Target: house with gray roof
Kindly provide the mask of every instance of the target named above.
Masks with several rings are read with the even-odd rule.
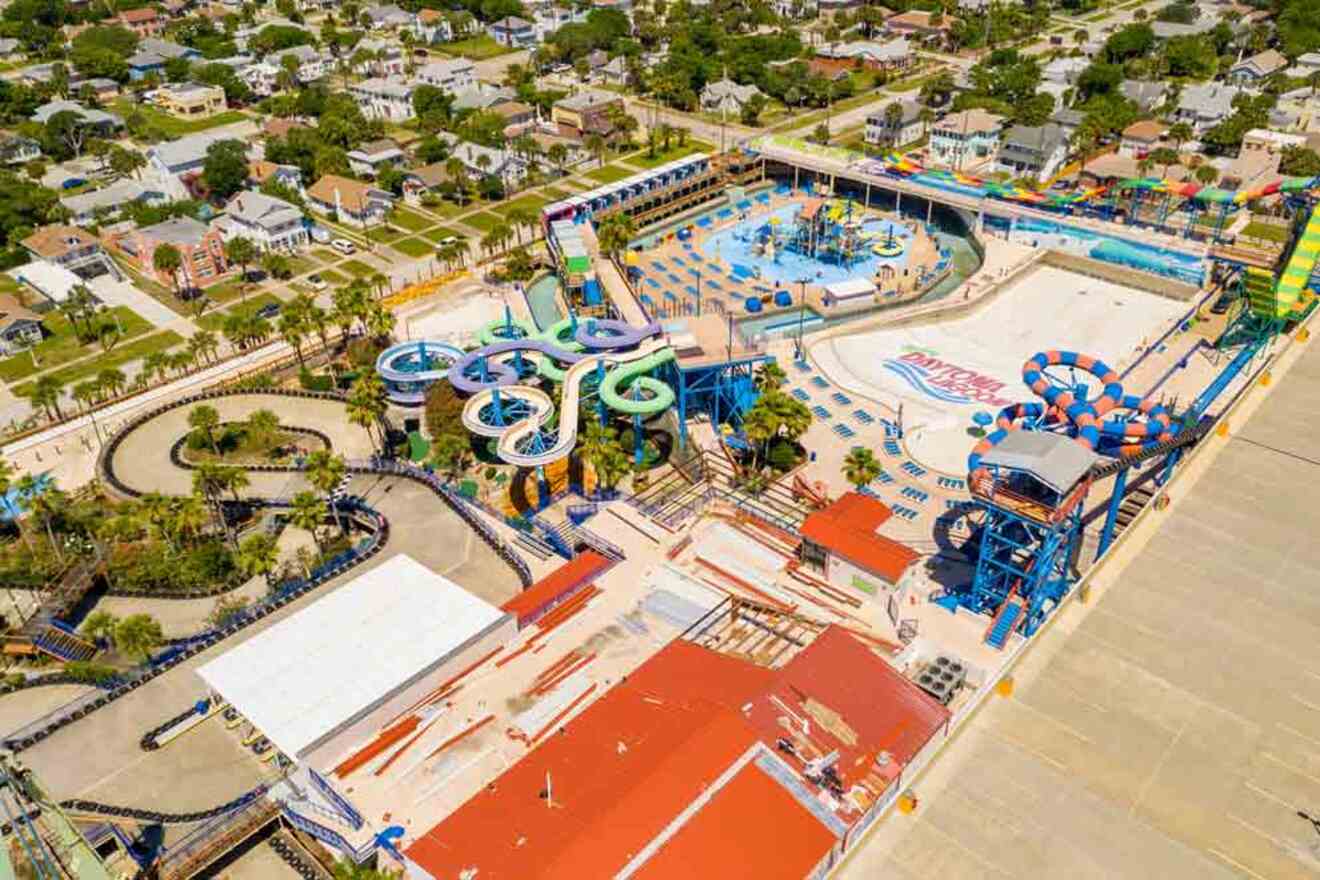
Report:
[[[1162,81],[1148,81],[1125,79],[1120,85],[1120,92],[1126,98],[1134,102],[1141,113],[1150,113],[1163,104],[1168,94],[1169,85]]]
[[[1026,177],[1042,182],[1053,176],[1066,160],[1068,139],[1062,127],[1052,123],[1041,126],[1013,126],[1004,135],[999,147],[996,170],[1018,177]]]
[[[227,140],[235,140],[235,137],[203,132],[185,137],[175,141],[163,142],[150,148],[147,155],[149,165],[159,173],[176,176],[186,173],[200,171],[203,165],[208,151],[212,145]]]
[[[97,223],[100,218],[112,219],[120,215],[124,206],[136,202],[152,205],[165,204],[172,200],[164,188],[151,181],[122,180],[103,188],[61,198],[59,203],[70,212],[70,222],[79,226],[89,226]]]
[[[258,192],[241,192],[230,198],[223,215],[212,222],[212,226],[219,230],[225,241],[241,237],[251,241],[264,251],[277,251],[294,252],[308,245],[310,237],[301,209],[287,201]]]
[[[727,79],[708,83],[701,93],[700,100],[702,111],[713,112],[740,113],[743,107],[754,96],[763,94],[755,84],[741,85]]]
[[[1218,124],[1233,113],[1233,100],[1246,91],[1236,86],[1220,83],[1210,82],[1208,83],[1196,83],[1185,86],[1179,97],[1179,103],[1173,114],[1174,121],[1187,123],[1192,126],[1195,132],[1199,135]]]
[[[119,116],[95,108],[87,108],[76,102],[65,100],[55,100],[40,106],[35,110],[31,118],[35,121],[44,125],[54,116],[60,113],[71,112],[78,116],[83,127],[87,128],[100,137],[109,137],[124,127],[124,122]]]

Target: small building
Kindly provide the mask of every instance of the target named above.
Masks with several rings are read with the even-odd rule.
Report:
[[[506,137],[514,137],[526,131],[533,126],[536,120],[536,111],[534,107],[517,101],[511,101],[495,105],[489,110],[505,119],[504,133]]]
[[[378,78],[370,78],[349,86],[348,93],[352,96],[367,118],[396,122],[406,121],[414,116],[412,97],[415,90],[415,84],[392,79]]]
[[[141,39],[156,36],[164,30],[168,20],[151,6],[123,11],[114,19],[114,23],[133,32]]]
[[[1281,154],[1285,148],[1309,148],[1309,139],[1306,135],[1297,133],[1287,133],[1261,128],[1249,130],[1244,136],[1241,148],[1242,153],[1260,152],[1274,154]]]
[[[106,103],[113,100],[121,94],[121,87],[115,80],[101,77],[97,77],[78,81],[76,85],[71,84],[71,91],[82,99],[89,95],[99,102]]]
[[[1141,113],[1152,113],[1164,103],[1168,95],[1169,88],[1168,84],[1162,81],[1123,80],[1119,90],[1125,98],[1134,102]]]
[[[1210,82],[1208,83],[1195,83],[1185,86],[1179,96],[1179,103],[1173,115],[1174,122],[1187,122],[1199,136],[1221,122],[1234,112],[1233,101],[1243,90],[1233,85]]]
[[[1066,86],[1074,84],[1083,71],[1089,67],[1090,63],[1088,59],[1077,57],[1061,57],[1054,60],[1044,66],[1041,71],[1042,79],[1047,82],[1051,82]]]
[[[454,37],[453,29],[448,19],[443,11],[434,9],[420,9],[411,30],[419,43],[432,45],[452,41]]]
[[[474,85],[455,94],[453,104],[453,110],[487,110],[504,103],[514,101],[516,96],[512,89],[504,87],[499,87],[478,81]]]
[[[169,287],[184,291],[203,288],[220,280],[228,268],[224,252],[224,238],[220,232],[191,217],[178,217],[144,228],[107,234],[109,247],[118,251],[136,263],[139,271]],[[176,280],[169,273],[155,269],[154,258],[157,248],[167,244],[178,250],[182,258]]]
[[[848,67],[891,71],[904,69],[912,64],[915,56],[911,42],[905,37],[898,37],[884,42],[860,41],[825,45],[817,49],[817,59],[848,63]]]
[[[960,170],[967,169],[992,161],[997,154],[1003,130],[1004,118],[977,108],[946,115],[931,126],[928,155],[937,163]]]
[[[407,66],[403,48],[397,43],[384,39],[368,37],[358,42],[354,49],[355,57],[360,51],[370,56],[354,68],[355,72],[361,75],[387,78],[401,76]]]
[[[140,40],[135,54],[127,59],[131,80],[140,80],[152,73],[162,74],[166,61],[177,58],[185,58],[190,60],[201,59],[201,53],[194,49],[166,40],[152,37]]]
[[[1101,154],[1090,160],[1079,171],[1079,181],[1085,186],[1109,186],[1127,180],[1148,176],[1151,172],[1146,170],[1140,158],[1118,152]],[[1179,182],[1191,179],[1191,172],[1184,166],[1176,163],[1169,166],[1153,166],[1153,170],[1166,180]]]
[[[41,144],[36,140],[7,131],[0,131],[0,163],[9,166],[19,166],[41,158],[43,154]]]
[[[233,137],[203,132],[172,141],[159,143],[149,149],[147,155],[149,165],[160,173],[177,176],[202,170],[210,146],[228,140],[237,140]]]
[[[199,667],[197,673],[213,693],[229,703],[287,757],[326,775],[375,731],[431,693],[442,683],[509,642],[517,632],[515,619],[404,554],[396,555]]]
[[[105,255],[100,241],[90,233],[76,226],[60,224],[53,224],[38,228],[21,242],[22,247],[32,258],[63,267],[80,275],[96,275],[105,271]]]
[[[516,16],[508,16],[488,26],[488,32],[495,41],[501,45],[514,48],[528,48],[537,45],[537,35],[533,23]]]
[[[402,187],[405,199],[415,204],[424,194],[436,191],[451,178],[446,162],[442,161],[406,170]]]
[[[1288,65],[1287,57],[1275,49],[1269,49],[1239,61],[1230,68],[1227,77],[1228,81],[1242,85],[1254,85],[1277,73],[1282,72]]]
[[[284,49],[270,54],[264,60],[278,70],[283,68],[285,58],[294,58],[297,62],[295,76],[300,83],[307,84],[324,77],[330,70],[324,55],[314,47],[305,44]]]
[[[925,134],[925,125],[921,115],[924,108],[919,103],[909,100],[896,100],[867,116],[864,138],[867,144],[895,147],[913,143],[921,139]],[[893,106],[899,107],[899,113],[895,116],[889,112],[888,108]]]
[[[460,58],[433,61],[417,69],[415,76],[417,82],[439,88],[451,93],[456,94],[472,87],[476,84],[475,67],[471,60]]]
[[[399,167],[407,158],[396,142],[388,138],[378,140],[365,143],[347,154],[350,167],[354,174],[375,178],[383,167]]]
[[[881,526],[893,516],[892,510],[874,496],[849,491],[824,509],[810,513],[801,526],[803,542],[800,551],[803,563],[821,572],[830,583],[874,597],[897,590],[905,573],[919,557],[918,553],[905,545],[878,532]]]
[[[700,96],[701,109],[706,112],[740,115],[743,107],[755,96],[764,95],[755,84],[741,85],[728,79],[707,83]]]
[[[61,113],[71,112],[77,115],[82,126],[98,137],[107,138],[113,137],[117,132],[124,128],[124,121],[118,116],[99,109],[87,108],[76,102],[65,100],[54,100],[38,107],[31,116],[33,120],[44,125],[54,116]]]
[[[620,55],[611,59],[595,72],[596,80],[602,83],[620,86],[628,85],[629,75],[628,60],[626,56]]]
[[[1015,177],[1026,177],[1041,183],[1054,176],[1066,160],[1068,149],[1068,140],[1061,127],[1051,123],[1041,126],[1014,126],[1006,132],[1001,142],[997,158],[997,170]]]
[[[392,208],[393,198],[389,193],[365,183],[338,175],[330,174],[321,177],[307,191],[308,205],[312,210],[353,226],[364,227],[381,223]]]
[[[623,109],[624,105],[620,97],[611,93],[591,90],[585,90],[562,99],[551,107],[551,119],[559,128],[561,134],[580,139],[591,133],[607,135],[613,131],[612,114]]]
[[[1151,119],[1134,122],[1122,131],[1118,151],[1122,155],[1140,159],[1161,145],[1168,131],[1168,126],[1160,120]]]
[[[255,188],[259,187],[269,181],[273,181],[286,188],[301,195],[304,193],[301,169],[295,165],[288,165],[270,162],[265,160],[251,160],[249,164],[248,183]]]
[[[885,21],[885,29],[891,33],[929,39],[942,38],[949,29],[947,18],[941,14],[923,10],[910,10],[891,17]]]
[[[283,200],[257,192],[240,192],[231,198],[225,208],[225,214],[211,223],[219,230],[225,241],[241,237],[251,241],[264,251],[296,252],[309,244],[310,237],[302,212],[297,206]]]
[[[526,160],[511,150],[492,148],[469,142],[452,140],[451,145],[451,157],[461,162],[471,175],[478,177],[491,175],[501,180],[506,186],[515,187],[521,183],[525,176],[527,168]]]
[[[1070,140],[1075,132],[1082,126],[1086,119],[1086,113],[1080,110],[1064,107],[1050,116],[1049,121],[1062,129],[1066,138]]]
[[[101,189],[92,190],[72,196],[61,197],[60,204],[70,212],[70,222],[81,227],[91,226],[105,220],[112,220],[119,216],[126,205],[136,202],[152,205],[164,204],[172,200],[165,187],[153,184],[150,180],[140,181],[130,179],[119,181]]]
[[[402,28],[411,27],[415,20],[414,15],[395,4],[386,4],[369,7],[361,12],[360,18],[362,22],[374,30],[396,30]]]
[[[22,304],[12,294],[0,294],[0,355],[11,356],[27,349],[41,342],[44,337],[42,317]]]
[[[13,62],[22,57],[21,44],[19,40],[15,38],[0,38],[0,59],[9,62]]]
[[[205,118],[227,110],[228,106],[224,88],[193,82],[162,86],[156,93],[156,101],[159,107],[174,116],[185,119],[194,119]]]

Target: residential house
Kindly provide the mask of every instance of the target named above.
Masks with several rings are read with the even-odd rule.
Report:
[[[586,90],[557,101],[551,108],[551,121],[559,126],[560,133],[566,136],[581,138],[593,133],[607,135],[613,131],[612,114],[622,110],[624,105],[620,97],[611,93]]]
[[[42,158],[41,144],[34,139],[18,135],[12,132],[0,131],[0,163],[10,166],[18,166]]]
[[[862,0],[816,0],[816,6],[818,15],[822,17],[829,16],[842,11],[850,10],[862,5]]]
[[[512,151],[492,148],[464,141],[457,141],[451,137],[451,151],[450,156],[459,160],[474,178],[491,175],[500,179],[507,188],[516,188],[524,179],[527,169],[526,161]]]
[[[201,170],[208,151],[212,145],[235,137],[203,132],[185,137],[175,141],[160,142],[147,151],[148,165],[159,173],[176,177]]]
[[[31,116],[33,120],[44,125],[56,114],[67,112],[75,113],[80,119],[82,126],[98,137],[107,138],[112,137],[124,127],[124,122],[119,116],[97,109],[87,108],[76,102],[65,100],[54,100],[38,107]]]
[[[1255,189],[1277,179],[1281,153],[1263,149],[1244,150],[1231,161],[1216,185],[1221,188],[1230,191]]]
[[[527,48],[535,46],[538,41],[535,27],[531,22],[516,16],[508,16],[488,26],[487,31],[495,41],[501,45],[514,48]]]
[[[77,195],[62,197],[59,203],[69,211],[71,223],[85,227],[100,223],[104,219],[112,219],[120,215],[126,205],[136,202],[152,205],[162,205],[172,200],[168,187],[153,181],[122,180],[101,189],[88,191]]]
[[[337,175],[329,174],[320,178],[307,191],[308,205],[312,210],[336,219],[340,222],[357,227],[365,227],[381,223],[391,209],[393,198],[390,194],[366,183]]]
[[[1004,134],[997,157],[997,170],[1018,177],[1030,178],[1038,182],[1046,182],[1063,165],[1067,156],[1067,138],[1060,127],[1051,123],[1041,126],[1013,126]]]
[[[156,91],[156,104],[170,114],[183,119],[196,119],[209,117],[228,109],[224,88],[193,82],[166,85]]]
[[[1297,57],[1295,66],[1301,70],[1296,74],[1297,78],[1305,78],[1320,70],[1320,52],[1307,52]]]
[[[396,142],[387,138],[365,143],[346,154],[353,173],[362,176],[376,177],[383,168],[400,166],[407,158]]]
[[[446,166],[446,162],[442,161],[406,170],[403,184],[403,193],[406,200],[416,204],[425,193],[437,191],[450,177]]]
[[[419,68],[415,75],[417,82],[443,89],[453,94],[472,88],[476,83],[474,62],[466,59],[457,58],[434,61]]]
[[[2,294],[0,298],[0,355],[11,356],[25,350],[42,341],[44,334],[41,316],[18,302],[16,298],[9,294]]]
[[[1161,41],[1183,36],[1194,36],[1209,32],[1217,26],[1219,19],[1215,14],[1203,13],[1195,21],[1188,23],[1160,21],[1156,20],[1149,23],[1155,37]]]
[[[928,155],[935,163],[961,170],[970,169],[993,160],[997,153],[1003,130],[1004,118],[977,108],[947,115],[931,126]]]
[[[295,252],[310,243],[310,236],[300,208],[286,201],[257,192],[241,192],[232,197],[226,206],[224,215],[212,222],[226,242],[240,237],[249,239],[263,251]]]
[[[1268,49],[1262,52],[1239,61],[1230,68],[1226,78],[1231,82],[1243,85],[1251,85],[1259,83],[1273,74],[1283,71],[1288,65],[1287,58],[1275,49]]]
[[[741,113],[742,109],[754,96],[764,95],[755,84],[741,85],[727,79],[707,83],[700,96],[700,104],[703,111],[717,113],[737,115]]]
[[[81,99],[85,99],[89,96],[99,103],[107,103],[118,97],[121,93],[120,85],[113,79],[98,77],[78,81],[75,86],[71,80],[70,91]]]
[[[139,271],[165,285],[183,291],[203,288],[218,281],[228,269],[224,252],[224,239],[220,231],[190,217],[179,217],[140,229],[119,231],[107,233],[108,245],[136,263]],[[180,269],[173,274],[155,269],[154,261],[155,250],[166,244],[173,246],[182,256]]]
[[[324,55],[312,46],[306,45],[299,45],[275,52],[266,57],[266,61],[273,65],[278,69],[284,66],[284,58],[291,57],[297,59],[297,66],[295,74],[300,83],[305,84],[315,81],[327,75],[330,71],[330,67]]]
[[[478,81],[471,87],[460,91],[455,94],[452,110],[457,111],[470,109],[475,110],[488,110],[500,104],[510,102],[515,99],[515,93],[511,88],[499,87]]]
[[[247,66],[237,73],[238,77],[250,88],[255,95],[262,97],[268,97],[280,89],[280,76],[282,68],[264,60]]]
[[[1052,82],[1067,86],[1075,83],[1080,74],[1091,65],[1088,59],[1077,57],[1060,57],[1046,64],[1041,71],[1042,79],[1047,82]]]
[[[899,35],[904,35],[932,40],[942,39],[950,27],[946,16],[928,11],[920,10],[910,10],[886,19],[885,27],[888,32]]]
[[[1244,91],[1236,86],[1212,82],[1187,84],[1180,93],[1178,105],[1173,114],[1174,122],[1187,122],[1199,136],[1228,117],[1233,111],[1233,99]]]
[[[105,272],[105,255],[100,241],[97,237],[77,226],[61,224],[53,224],[38,228],[21,242],[22,247],[32,258],[65,268],[79,275],[89,277]]]
[[[287,138],[290,132],[295,129],[311,127],[305,121],[289,118],[270,118],[263,127],[262,133],[265,138]]]
[[[1120,86],[1120,91],[1124,97],[1134,102],[1141,113],[1152,113],[1164,103],[1168,93],[1169,87],[1167,83],[1160,81],[1123,80]]]
[[[354,48],[354,56],[361,50],[371,54],[370,60],[356,66],[355,71],[362,75],[372,77],[383,77],[402,76],[406,66],[406,61],[402,47],[396,43],[376,38],[367,38],[360,41]]]
[[[21,84],[33,87],[49,84],[53,77],[54,61],[24,67],[16,72],[17,81]]]
[[[511,101],[499,104],[491,108],[491,112],[498,114],[505,119],[504,135],[508,138],[515,137],[533,127],[536,121],[536,109],[518,101]]]
[[[1257,128],[1249,131],[1244,135],[1241,148],[1241,153],[1256,152],[1262,152],[1276,154],[1281,154],[1285,148],[1305,148],[1309,147],[1307,135],[1297,133],[1285,133],[1262,128]]]
[[[920,140],[925,134],[925,124],[921,117],[923,107],[919,103],[909,100],[896,100],[867,116],[864,137],[867,144],[894,147],[908,145]],[[892,119],[888,109],[892,105],[900,108],[900,114]]]
[[[114,24],[131,31],[141,39],[156,36],[163,31],[167,23],[167,19],[151,6],[123,11],[114,20]]]
[[[407,83],[397,80],[378,78],[370,78],[349,86],[348,91],[368,119],[378,119],[395,122],[405,121],[414,115],[412,97],[416,87],[413,83]]]
[[[128,58],[129,73],[132,80],[140,80],[152,73],[163,74],[166,61],[177,58],[185,58],[190,60],[201,59],[201,53],[194,49],[166,40],[154,38],[143,39],[139,42],[136,53]]]
[[[253,188],[258,188],[269,181],[273,181],[285,188],[300,195],[306,195],[303,186],[301,169],[297,166],[274,163],[263,159],[249,162],[248,182]]]
[[[369,7],[361,12],[361,23],[373,30],[396,30],[402,28],[411,28],[415,21],[414,15],[393,4],[388,4]]]
[[[1178,163],[1167,166],[1153,166],[1149,168],[1140,159],[1117,153],[1106,153],[1089,160],[1079,173],[1079,182],[1084,186],[1110,186],[1123,181],[1147,176],[1154,172],[1165,179],[1177,182],[1191,180],[1192,170]]]
[[[542,41],[550,34],[567,24],[585,22],[587,15],[587,10],[578,8],[565,8],[550,4],[537,9],[532,14],[532,20],[536,41]]]
[[[1086,114],[1082,111],[1070,108],[1057,110],[1048,120],[1063,129],[1065,137],[1071,141],[1073,134],[1079,129],[1086,119]]]
[[[1159,120],[1152,119],[1135,122],[1121,132],[1118,154],[1140,160],[1161,145],[1168,131],[1168,125]]]
[[[417,14],[412,30],[418,43],[433,45],[450,41],[454,39],[453,29],[448,19],[443,11],[434,9],[422,9]]]
[[[911,42],[904,36],[883,42],[869,41],[858,41],[843,43],[833,43],[817,48],[817,59],[828,59],[845,63],[849,68],[862,68],[874,70],[898,70],[905,69],[913,63],[915,56]]]
[[[627,85],[629,80],[629,70],[626,56],[620,55],[612,59],[596,72],[596,77],[599,82],[610,85],[623,86]]]

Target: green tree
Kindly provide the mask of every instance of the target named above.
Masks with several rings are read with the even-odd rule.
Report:
[[[163,643],[164,637],[160,624],[148,614],[135,614],[121,619],[115,627],[113,639],[116,650],[123,655],[144,662],[150,657],[152,652]]]
[[[343,457],[326,450],[316,450],[308,455],[305,466],[307,477],[310,483],[328,499],[347,473],[347,466]],[[340,527],[341,531],[346,533],[346,527],[339,515],[337,506],[330,505]]]
[[[867,485],[879,476],[883,469],[872,451],[864,447],[854,447],[845,457],[842,468],[845,479],[859,489]]]
[[[346,404],[349,421],[367,431],[369,438],[375,439],[375,429],[379,428],[388,406],[384,386],[378,374],[371,370],[365,373],[355,381],[350,391]],[[385,436],[381,428],[381,442],[383,446]]]
[[[595,419],[587,421],[578,441],[578,454],[592,466],[601,485],[607,489],[613,489],[630,468],[629,457],[619,441],[617,432],[613,427],[603,426]]]
[[[219,412],[212,406],[205,404],[199,404],[192,409],[188,416],[188,423],[191,428],[201,431],[217,457],[221,454],[214,433],[220,422]]]
[[[219,198],[226,199],[245,188],[249,173],[248,162],[246,155],[247,145],[241,140],[228,139],[213,143],[208,147],[202,170],[202,179],[210,193]]]
[[[757,370],[755,380],[757,390],[763,393],[781,388],[788,378],[782,367],[774,360],[766,360]]]
[[[180,284],[179,271],[182,266],[182,254],[173,244],[165,243],[155,248],[152,259],[153,267],[157,273],[167,275],[177,297],[180,291]]]
[[[298,492],[292,499],[289,514],[289,523],[296,528],[302,529],[311,535],[319,552],[322,548],[318,530],[329,513],[326,500],[309,491]]]
[[[64,418],[59,404],[64,388],[64,384],[52,374],[46,374],[37,378],[28,393],[28,398],[34,406],[38,406],[44,409],[49,417],[56,420]]]
[[[246,287],[248,280],[248,267],[259,259],[260,252],[255,243],[246,237],[238,236],[224,243],[224,252],[226,261],[232,265],[239,265],[241,274],[240,281],[241,300],[245,300]]]
[[[120,620],[108,611],[92,611],[84,621],[80,631],[92,641],[112,641]]]
[[[443,472],[452,480],[465,471],[472,458],[471,444],[465,437],[455,434],[444,434],[432,440],[429,461],[434,467]]]
[[[251,535],[241,543],[235,562],[240,572],[249,577],[263,576],[269,587],[271,575],[277,565],[279,553],[275,537],[265,532],[258,532]]]

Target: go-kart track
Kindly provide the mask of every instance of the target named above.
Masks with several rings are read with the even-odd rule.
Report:
[[[1039,266],[1005,286],[987,302],[964,314],[927,323],[888,327],[823,339],[810,347],[811,355],[840,386],[903,410],[906,445],[917,461],[954,475],[965,471],[972,414],[982,411],[995,415],[1008,405],[1035,399],[1021,381],[1024,356],[1032,352],[1054,349],[1086,352],[1122,370],[1134,352],[1155,339],[1188,310],[1186,303],[1053,267]],[[1099,391],[1097,380],[1084,371],[1076,371],[1075,382],[1089,385],[1091,398]],[[1130,388],[1129,393],[1142,394],[1145,388]]]

